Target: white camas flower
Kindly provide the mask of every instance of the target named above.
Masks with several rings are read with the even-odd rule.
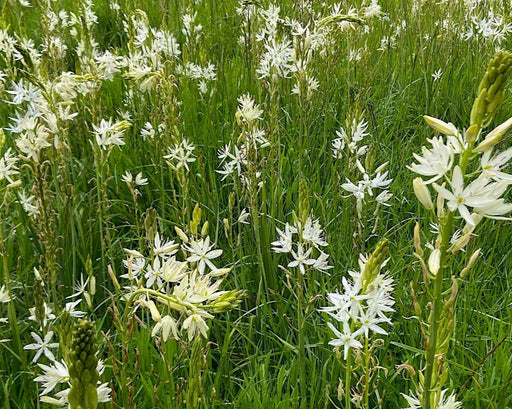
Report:
[[[19,173],[16,164],[19,158],[11,154],[11,148],[8,148],[0,160],[0,181],[6,179],[9,183],[13,183],[13,179],[10,177]]]
[[[191,254],[187,259],[188,262],[199,262],[198,266],[198,270],[200,274],[204,273],[206,264],[212,271],[218,270],[211,260],[215,259],[221,255],[223,251],[219,249],[213,250],[212,251],[213,245],[210,245],[210,239],[208,235],[206,238],[198,241],[192,241],[187,245],[183,245],[184,249],[190,252]]]
[[[458,210],[460,214],[466,221],[469,225],[476,225],[467,207],[472,207],[492,210],[491,209],[503,203],[503,199],[498,199],[488,193],[492,193],[489,189],[485,190],[486,185],[489,180],[484,177],[479,177],[464,188],[464,182],[462,172],[458,164],[454,169],[451,184],[452,192],[434,182],[433,185],[440,195],[446,199],[448,208],[452,211]]]
[[[121,180],[126,183],[130,185],[141,186],[145,185],[149,182],[147,178],[143,178],[143,176],[141,172],[137,174],[135,178],[133,176],[131,172],[130,171],[126,171],[124,175],[122,176]]]
[[[63,382],[67,382],[69,379],[69,375],[68,368],[63,359],[61,362],[55,360],[51,365],[37,364],[43,371],[43,375],[37,376],[34,380],[41,383],[43,388],[44,388],[40,395],[46,395],[51,392],[59,384]]]
[[[201,334],[205,338],[207,338],[207,333],[209,328],[201,314],[196,313],[191,315],[184,320],[182,328],[187,331],[188,339],[190,340],[194,339],[197,335]],[[211,318],[211,316],[208,317]]]
[[[512,184],[512,175],[506,173],[501,171],[502,167],[507,164],[512,157],[512,148],[510,148],[505,151],[498,154],[492,157],[492,150],[487,151],[482,154],[481,160],[481,164],[482,174],[486,177],[494,180],[499,182],[503,182],[508,184]]]
[[[1,288],[0,286],[0,303],[6,303],[10,301],[9,293],[8,292],[4,284]]]
[[[107,120],[103,119],[102,118],[99,125],[92,125],[93,129],[93,133],[96,139],[98,146],[103,149],[106,149],[110,146],[120,146],[125,144],[123,137],[126,130],[130,125],[130,123],[124,120],[120,121],[114,123],[111,118]]]
[[[36,342],[36,343],[29,344],[23,347],[23,349],[28,350],[36,350],[36,353],[32,361],[32,362],[36,362],[43,353],[47,358],[53,362],[56,359],[50,349],[51,348],[58,348],[60,344],[56,343],[50,343],[53,336],[53,331],[49,331],[43,339],[37,334],[35,332],[31,332],[32,336]]]
[[[434,182],[443,177],[446,173],[452,169],[455,153],[451,144],[444,144],[443,139],[435,137],[431,139],[426,139],[432,144],[432,149],[427,149],[424,145],[422,148],[423,157],[414,153],[413,156],[419,162],[407,167],[417,173],[431,178],[424,183],[428,184]]]
[[[362,348],[362,343],[356,338],[362,333],[361,329],[354,332],[351,332],[350,326],[347,322],[343,322],[344,329],[343,333],[338,330],[331,322],[326,323],[335,335],[337,337],[333,339],[328,344],[335,346],[344,346],[344,360],[347,361],[348,353],[350,348]]]
[[[167,163],[176,169],[183,167],[188,171],[190,170],[188,164],[196,161],[196,158],[193,153],[196,147],[186,139],[188,138],[184,138],[179,144],[176,144],[168,150],[169,154],[164,156],[164,159],[168,159]]]
[[[284,232],[278,228],[276,228],[277,232],[279,236],[278,240],[271,243],[273,251],[277,253],[289,253],[292,251],[293,241],[293,234],[297,234],[297,229],[291,226],[287,223],[285,226]]]
[[[328,326],[337,337],[328,344],[339,346],[344,346],[345,351],[344,358],[346,360],[350,348],[360,348],[363,339],[369,339],[374,334],[386,335],[387,331],[381,327],[381,323],[391,324],[391,320],[385,315],[393,311],[394,300],[391,295],[393,288],[393,280],[382,273],[378,273],[369,283],[365,283],[365,290],[363,290],[362,280],[368,280],[368,276],[365,272],[367,259],[360,256],[360,272],[348,271],[353,280],[342,277],[343,293],[327,293],[327,299],[331,305],[321,308],[320,311],[325,312],[342,325],[344,331],[341,331],[328,321]],[[387,263],[383,262],[380,269]]]
[[[315,264],[316,260],[309,258],[313,249],[311,247],[305,251],[303,246],[300,243],[297,247],[297,252],[292,250],[291,253],[295,261],[291,261],[288,265],[289,268],[299,267],[300,272],[304,275],[305,273],[305,266],[311,266]]]

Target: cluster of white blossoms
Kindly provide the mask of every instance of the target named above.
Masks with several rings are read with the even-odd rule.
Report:
[[[190,171],[188,164],[196,161],[196,158],[194,154],[195,146],[187,138],[183,138],[183,140],[179,143],[174,144],[173,146],[168,149],[168,154],[164,156],[164,159],[167,159],[167,164],[173,169],[177,170],[184,167],[188,171]]]
[[[365,142],[365,138],[369,135],[368,131],[368,123],[363,118],[359,120],[354,118],[347,126],[348,130],[342,127],[336,132],[336,137],[332,142],[333,157],[337,159],[343,156],[347,157],[350,163],[354,162],[360,175],[360,180],[353,182],[347,178],[345,183],[341,183],[341,188],[349,192],[355,197],[358,214],[362,213],[363,205],[369,198],[379,204],[386,206],[390,206],[389,201],[392,197],[392,193],[388,189],[393,180],[388,177],[388,171],[385,171],[388,161],[381,165],[371,173],[363,166],[364,158],[368,151],[368,146]]]
[[[40,343],[36,344],[30,344],[36,348],[41,348],[37,351],[40,352],[44,346],[45,355],[50,359],[51,363],[48,365],[38,363],[38,365],[44,373],[38,376],[33,380],[42,384],[40,385],[44,388],[40,394],[40,401],[58,406],[64,406],[69,404],[68,397],[71,387],[69,371],[68,366],[64,360],[56,360],[51,352],[50,353],[48,347],[58,347],[59,344],[46,344],[39,338]],[[102,383],[98,380],[97,393],[98,403],[111,401],[111,389],[108,382]],[[100,376],[104,371],[104,365],[102,360],[98,358],[97,370]],[[60,390],[52,396],[48,395],[59,385],[61,385]],[[52,332],[47,333],[52,335]]]
[[[446,397],[447,389],[445,389],[439,392],[439,396],[436,398],[437,404],[434,409],[459,409],[463,406],[461,402],[456,401],[456,397],[453,393]],[[402,393],[401,395],[403,396],[409,406],[402,409],[422,409],[423,406],[418,398],[412,394],[408,395]]]
[[[512,157],[512,147],[502,151],[495,150],[495,146],[504,134],[512,125],[512,118],[495,128],[474,148],[468,145],[467,138],[472,138],[470,129],[463,136],[454,125],[435,118],[425,116],[427,123],[434,129],[444,135],[428,139],[432,148],[422,147],[422,155],[414,155],[417,162],[410,166],[411,170],[428,179],[418,178],[414,179],[414,190],[421,203],[429,210],[434,209],[429,188],[430,184],[438,194],[441,200],[441,210],[445,202],[449,210],[458,214],[462,217],[469,227],[474,227],[484,217],[502,219],[512,211],[512,204],[506,203],[503,196],[512,181],[512,175],[502,171]],[[471,158],[470,163],[464,163],[462,158]]]
[[[327,293],[327,299],[332,305],[320,309],[320,311],[326,312],[340,324],[341,330],[329,322],[327,324],[335,336],[328,344],[338,347],[343,347],[345,361],[351,348],[363,348],[363,339],[370,339],[374,334],[387,335],[386,330],[382,328],[382,324],[391,324],[391,319],[385,315],[394,311],[393,306],[395,302],[392,295],[394,287],[393,280],[381,271],[388,261],[385,257],[387,253],[387,240],[383,240],[372,255],[368,258],[360,254],[359,261],[360,271],[348,271],[352,279],[342,278],[343,292]]]
[[[219,150],[218,155],[221,167],[215,171],[222,175],[222,181],[230,176],[238,176],[241,180],[243,184],[248,184],[253,177],[259,178],[260,174],[256,169],[259,168],[258,163],[261,158],[261,149],[268,147],[270,145],[265,136],[265,131],[259,128],[258,124],[262,117],[263,112],[250,95],[244,94],[238,98],[238,106],[235,116],[237,123],[241,128],[241,132],[236,142],[233,146],[229,143]],[[253,176],[246,175],[249,169],[253,171]]]
[[[155,323],[152,332],[152,336],[160,335],[165,342],[170,338],[180,339],[182,330],[187,332],[189,342],[199,335],[207,339],[209,327],[206,320],[214,317],[214,313],[224,312],[238,305],[244,293],[243,291],[219,291],[223,276],[230,272],[231,267],[219,267],[216,261],[224,251],[215,248],[206,232],[208,224],[204,224],[199,235],[196,230],[200,220],[200,209],[196,206],[189,236],[176,226],[175,231],[181,240],[181,244],[160,236],[157,231],[146,256],[137,250],[124,249],[129,258],[123,262],[128,271],[120,277],[130,280],[130,285],[124,288],[127,290],[126,298],[149,310]]]
[[[300,272],[304,275],[309,268],[322,272],[326,272],[333,267],[329,265],[328,260],[329,255],[320,249],[329,245],[325,239],[325,234],[318,220],[315,220],[309,215],[304,222],[294,215],[294,221],[293,225],[286,223],[284,230],[276,228],[279,238],[275,241],[271,243],[273,251],[277,253],[288,253],[292,255],[293,260],[287,264],[287,268],[298,268]]]

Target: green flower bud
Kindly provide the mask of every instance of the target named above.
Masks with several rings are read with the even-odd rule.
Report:
[[[362,282],[362,292],[365,293],[369,285],[372,283],[379,273],[381,268],[389,254],[389,241],[386,239],[382,239],[377,245],[374,251],[369,258],[364,267],[361,278]]]
[[[479,86],[478,93],[478,97],[475,99],[471,113],[471,125],[477,125],[481,128],[487,127],[502,105],[504,98],[504,89],[507,81],[512,71],[512,54],[505,51],[500,51],[490,62],[486,72]]]
[[[96,333],[94,325],[90,320],[81,320],[73,333],[72,345],[68,363],[71,387],[69,394],[69,401],[71,409],[96,409],[98,401],[97,390],[97,383],[99,379],[99,375],[97,371],[97,366],[98,360],[96,356],[97,351],[96,338]]]

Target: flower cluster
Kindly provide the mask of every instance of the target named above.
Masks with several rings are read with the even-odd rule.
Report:
[[[354,183],[347,177],[346,182],[341,184],[341,188],[349,192],[355,197],[358,214],[359,216],[363,209],[363,204],[369,198],[374,199],[376,203],[381,205],[390,206],[389,201],[392,196],[388,189],[393,180],[388,178],[388,171],[385,171],[387,162],[381,165],[372,172],[363,166],[364,160],[369,148],[364,139],[369,135],[368,131],[368,123],[363,118],[358,120],[354,117],[352,121],[348,121],[347,129],[341,127],[336,133],[336,137],[332,142],[333,157],[337,159],[344,155],[348,160],[349,168],[353,167],[354,165],[360,175],[358,181]],[[376,193],[379,189],[381,193]]]
[[[224,312],[233,308],[241,302],[244,292],[236,290],[230,291],[219,290],[222,281],[221,277],[229,273],[232,267],[218,267],[217,259],[222,255],[223,251],[215,248],[206,232],[208,223],[204,223],[201,233],[197,233],[201,215],[200,207],[196,206],[188,235],[176,226],[176,233],[181,240],[181,244],[162,237],[156,232],[146,256],[138,250],[125,249],[128,259],[124,262],[128,272],[120,277],[130,280],[130,284],[127,288],[128,307],[132,301],[149,310],[155,323],[152,332],[152,337],[160,333],[164,342],[171,338],[180,339],[182,330],[187,332],[189,342],[199,335],[207,339],[209,327],[206,320],[214,317],[214,313]]]
[[[244,94],[238,98],[239,104],[235,116],[238,125],[242,128],[237,143],[232,147],[230,143],[226,145],[218,152],[218,156],[221,161],[221,168],[216,171],[223,176],[222,181],[229,176],[237,175],[245,186],[259,178],[260,173],[257,169],[262,149],[270,145],[265,136],[265,131],[259,128],[258,123],[262,118],[263,111],[250,95]]]
[[[500,219],[512,211],[512,204],[506,203],[503,196],[508,187],[512,182],[512,176],[502,171],[512,157],[512,147],[500,152],[494,152],[495,145],[499,142],[502,136],[512,125],[512,118],[503,123],[488,134],[486,138],[475,147],[476,138],[469,145],[467,139],[472,137],[469,129],[464,133],[465,137],[451,124],[438,119],[426,116],[425,119],[432,128],[445,135],[429,139],[432,148],[422,147],[422,155],[414,155],[417,163],[413,163],[410,167],[414,172],[429,179],[415,178],[415,192],[419,200],[427,209],[432,210],[434,207],[428,186],[432,185],[441,198],[451,212],[458,213],[468,225],[473,227],[484,217]],[[479,159],[470,164],[462,158],[470,158]],[[473,165],[472,172],[467,172],[467,167]],[[441,185],[436,182],[440,180],[445,181]]]
[[[294,221],[293,225],[286,223],[284,229],[276,229],[279,236],[278,240],[271,243],[273,251],[277,253],[290,253],[294,259],[288,263],[287,267],[292,268],[298,268],[300,272],[304,275],[308,267],[321,272],[326,272],[333,267],[329,265],[328,260],[329,255],[324,252],[320,249],[328,245],[325,239],[325,234],[318,220],[314,220],[310,215],[303,221],[294,215]]]
[[[329,293],[327,298],[331,305],[320,310],[326,312],[338,322],[342,327],[341,331],[329,321],[327,324],[335,336],[328,344],[338,347],[344,347],[344,359],[347,360],[350,348],[363,348],[362,340],[371,338],[373,334],[387,334],[386,330],[382,328],[382,324],[390,324],[391,320],[385,315],[393,311],[394,300],[392,296],[393,286],[393,280],[380,270],[387,264],[388,243],[386,239],[379,243],[373,254],[368,258],[361,254],[359,260],[360,271],[348,271],[352,279],[342,278],[343,292]]]

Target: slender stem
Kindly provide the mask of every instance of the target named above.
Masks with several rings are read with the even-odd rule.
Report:
[[[435,386],[434,380],[435,358],[437,347],[440,319],[443,302],[442,297],[442,285],[444,272],[446,265],[447,250],[450,243],[451,234],[454,220],[454,212],[449,212],[442,226],[441,233],[441,242],[440,249],[441,255],[440,268],[435,278],[434,285],[433,300],[431,318],[429,325],[430,333],[428,341],[423,398],[424,409],[429,409],[433,408],[431,400],[432,393]]]
[[[304,339],[304,320],[303,307],[304,285],[304,277],[298,268],[298,294],[297,311],[298,333],[298,351],[299,371],[301,394],[302,398],[306,399],[305,381],[306,379],[305,362]]]
[[[3,231],[3,221],[0,214],[0,245],[2,261],[2,266],[4,273],[4,278],[10,301],[8,304],[8,318],[14,340],[18,347],[18,352],[23,369],[27,366],[25,351],[22,344],[20,334],[17,318],[15,305],[12,290],[7,259],[7,250],[5,246]]]
[[[346,362],[345,385],[345,409],[350,409],[351,407],[351,348],[349,348],[349,349]]]
[[[370,361],[369,342],[368,337],[365,337],[365,343],[364,347],[365,355],[365,377],[364,400],[364,408],[369,409],[370,409],[369,404],[369,399],[370,377]]]

